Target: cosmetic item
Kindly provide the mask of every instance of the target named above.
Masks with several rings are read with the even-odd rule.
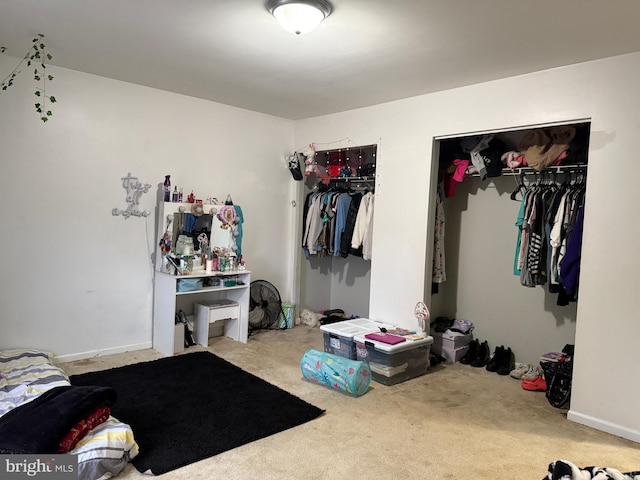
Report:
[[[181,188],[179,189],[178,198],[178,202],[183,202],[183,188]]]
[[[188,197],[188,203],[194,203],[195,201],[195,197],[193,191],[194,190],[192,190]]]
[[[164,186],[164,201],[169,203],[170,199],[170,195],[171,193],[170,188],[171,184],[170,179],[170,175],[165,175]]]
[[[177,185],[174,189],[172,196],[172,202],[178,202],[178,196]]]

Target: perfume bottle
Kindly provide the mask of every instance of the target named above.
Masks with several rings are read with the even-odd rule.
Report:
[[[164,201],[169,203],[170,199],[170,195],[171,193],[170,188],[171,184],[170,179],[170,175],[165,175],[164,186]]]
[[[178,198],[178,202],[183,202],[183,188],[181,188],[179,189]]]
[[[177,186],[175,186],[174,189],[172,196],[172,202],[178,202],[178,195]]]

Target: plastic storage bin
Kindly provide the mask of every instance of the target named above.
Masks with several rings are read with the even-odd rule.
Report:
[[[380,331],[381,327],[389,329],[394,327],[392,325],[364,318],[357,318],[359,319],[347,320],[325,325],[321,325],[320,329],[323,333],[324,343],[324,351],[333,354],[354,360],[356,360],[356,346],[354,340],[354,336]]]
[[[386,344],[378,341],[367,339],[362,335],[355,336],[357,360],[368,361],[373,380],[384,385],[393,385],[421,375],[426,373],[430,364],[429,357],[433,337],[429,336],[419,340],[409,340],[393,345]]]

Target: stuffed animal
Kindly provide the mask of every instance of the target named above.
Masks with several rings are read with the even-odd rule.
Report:
[[[320,320],[324,315],[319,313],[312,311],[308,309],[302,309],[299,318],[299,322],[295,322],[298,324],[301,323],[307,325],[311,327],[315,327],[320,324]]]
[[[315,154],[315,144],[309,144],[309,146],[304,149],[300,152],[305,158],[304,165],[305,163],[304,175],[308,176],[316,171]]]

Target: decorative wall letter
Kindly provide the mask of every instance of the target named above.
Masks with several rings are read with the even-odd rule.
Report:
[[[138,208],[140,198],[142,194],[147,192],[151,186],[151,184],[145,184],[143,185],[139,182],[137,177],[132,177],[130,171],[126,177],[122,177],[122,186],[126,189],[127,193],[125,200],[128,206],[127,206],[126,210],[121,210],[115,207],[112,211],[112,215],[115,216],[121,215],[126,219],[131,216],[146,217],[151,213],[145,210],[141,211]]]

